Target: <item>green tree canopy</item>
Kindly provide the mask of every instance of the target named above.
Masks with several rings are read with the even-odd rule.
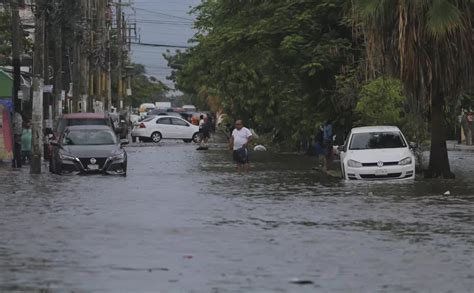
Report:
[[[358,53],[353,48],[351,28],[345,25],[345,0],[327,0],[309,1],[299,0],[259,1],[207,0],[196,8],[198,33],[195,37],[196,46],[175,56],[167,55],[168,61],[175,71],[171,77],[182,92],[195,95],[197,99],[207,101],[208,96],[218,97],[223,109],[232,116],[244,119],[251,126],[262,132],[274,132],[278,140],[295,138],[312,133],[317,123],[326,118],[336,119],[338,115],[343,116],[344,105],[339,104],[335,94],[337,85],[336,76],[347,73]]]
[[[403,119],[404,106],[407,99],[403,94],[403,85],[399,80],[391,78],[385,78],[381,77],[371,81],[362,87],[359,100],[356,107],[356,112],[360,117],[359,123],[364,126],[377,125],[392,125],[402,127],[404,122]]]
[[[161,82],[157,80],[154,77],[147,75],[144,65],[140,64],[133,64],[132,77],[132,96],[125,99],[126,103],[134,107],[139,107],[143,103],[154,102],[159,101],[164,98],[166,94],[169,90],[169,88]]]

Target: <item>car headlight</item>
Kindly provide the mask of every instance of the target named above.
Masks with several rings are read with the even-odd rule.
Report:
[[[356,168],[360,168],[362,167],[362,163],[359,162],[354,160],[348,160],[347,163],[348,166],[351,167]]]
[[[125,153],[123,150],[122,152],[114,153],[112,154],[111,159],[114,160],[121,160],[125,159]]]
[[[69,154],[63,153],[59,153],[59,156],[61,160],[68,160],[75,161],[78,159],[74,156]]]
[[[412,164],[412,159],[409,157],[406,158],[398,162],[400,163],[397,164],[404,166],[404,165],[408,165]]]

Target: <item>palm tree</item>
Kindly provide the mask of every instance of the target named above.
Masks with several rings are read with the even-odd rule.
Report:
[[[352,0],[352,15],[356,30],[361,33],[365,41],[369,68],[377,69],[382,67],[401,78],[408,94],[418,99],[422,99],[431,110],[431,146],[430,159],[427,177],[436,177],[453,178],[449,162],[446,144],[445,105],[447,100],[456,98],[473,84],[474,76],[473,58],[474,52],[474,36],[473,32],[474,0]]]

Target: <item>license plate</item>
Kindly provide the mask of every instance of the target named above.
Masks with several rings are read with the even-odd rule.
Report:
[[[375,173],[376,176],[386,176],[388,173],[389,172],[385,169],[378,169],[380,170],[376,170]]]
[[[99,170],[99,165],[95,164],[90,164],[92,165],[88,165],[88,169],[91,170]]]

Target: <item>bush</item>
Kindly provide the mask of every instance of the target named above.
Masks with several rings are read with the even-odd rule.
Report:
[[[355,112],[360,118],[358,124],[366,126],[377,125],[393,125],[402,127],[404,118],[404,104],[407,100],[403,93],[403,88],[401,82],[397,79],[384,77],[380,77],[364,85],[360,93],[360,99],[357,104]]]

